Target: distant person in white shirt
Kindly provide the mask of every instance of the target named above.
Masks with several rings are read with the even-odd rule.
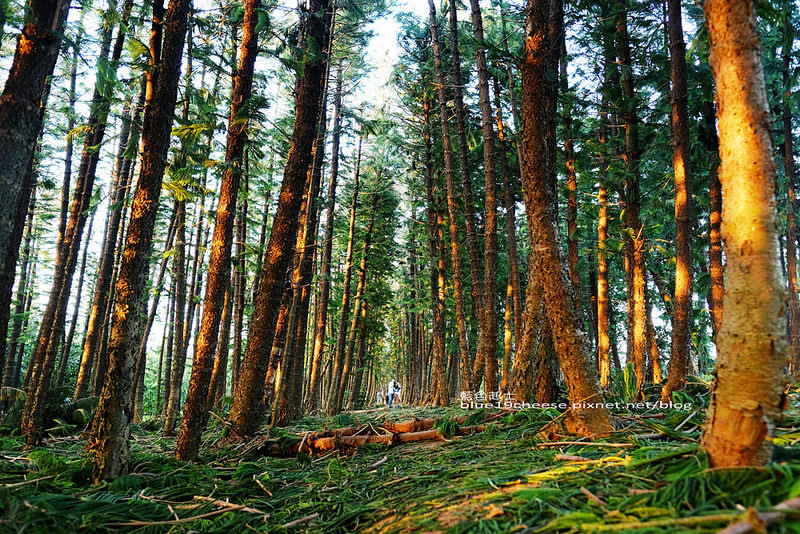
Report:
[[[383,391],[379,389],[377,392],[377,404],[380,405],[384,403],[384,398]]]
[[[393,377],[388,384],[387,389],[387,402],[389,407],[391,408],[395,400],[399,401],[399,397],[401,389],[400,385]]]

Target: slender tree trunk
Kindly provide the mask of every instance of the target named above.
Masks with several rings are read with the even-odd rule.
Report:
[[[449,115],[445,90],[445,77],[442,65],[436,17],[436,10],[433,0],[428,0],[430,25],[436,76],[436,82],[444,157],[450,244],[453,273],[453,288],[461,373],[461,391],[469,391],[473,388],[470,365],[470,352],[467,335],[467,321],[464,300],[459,247],[458,224],[458,207],[456,201],[456,189],[454,173],[454,158],[449,129]]]
[[[175,245],[173,253],[173,274],[175,278],[175,295],[176,305],[173,340],[174,344],[170,386],[165,396],[166,414],[163,432],[165,436],[174,436],[175,423],[180,402],[183,372],[186,351],[185,344],[187,339],[185,334],[186,330],[185,317],[187,293],[186,288],[186,260],[185,256],[186,244],[186,208],[184,200],[175,200]],[[195,252],[199,255],[199,249]]]
[[[29,445],[35,444],[41,437],[43,412],[46,392],[49,388],[52,371],[57,354],[59,340],[63,333],[66,311],[88,210],[93,193],[97,166],[111,104],[111,92],[102,90],[104,81],[109,72],[98,69],[97,79],[91,104],[80,167],[76,181],[74,197],[70,209],[69,221],[58,247],[53,283],[48,304],[43,316],[32,362],[31,382],[21,426]],[[114,75],[121,55],[126,33],[126,24],[133,4],[132,0],[128,0],[124,6],[120,24],[108,68]],[[107,60],[111,46],[113,25],[103,29],[100,48],[100,60]],[[116,11],[116,2],[111,2],[108,7],[108,13]]]
[[[247,122],[240,120],[240,116],[251,95],[255,61],[258,54],[258,36],[255,30],[261,4],[260,0],[248,0],[245,5],[244,20],[242,27],[241,50],[234,83],[225,158],[226,170],[223,176],[212,244],[201,327],[193,362],[191,375],[177,447],[177,458],[183,460],[194,460],[198,455],[201,435],[208,421],[207,392],[209,387],[226,293],[230,282],[231,250],[237,198],[241,176],[242,160],[247,140]]]
[[[136,309],[144,297],[145,284],[152,247],[152,238],[168,151],[189,8],[192,0],[170,0],[164,23],[164,41],[161,56],[154,73],[156,80],[145,110],[143,124],[142,160],[124,252],[118,278],[109,346],[109,366],[87,446],[87,450],[94,456],[93,480],[97,482],[114,478],[124,473],[130,453],[129,440],[135,390],[135,369],[138,346],[135,327],[137,320],[130,311]]]
[[[259,284],[259,290],[250,324],[250,332],[230,417],[233,429],[240,437],[252,434],[261,422],[265,411],[262,389],[269,361],[264,356],[273,341],[279,305],[285,284],[287,270],[292,258],[291,250],[295,242],[303,188],[312,158],[313,143],[316,135],[316,121],[319,115],[319,97],[323,87],[322,79],[326,72],[327,54],[304,49],[304,69],[299,71],[295,94],[295,123],[291,148],[288,155],[278,210],[273,221],[265,266]],[[324,52],[327,48],[328,29],[325,24],[331,19],[327,0],[309,0],[307,13],[301,20],[301,42],[304,48],[312,41]]]
[[[567,256],[569,275],[576,297],[576,301],[579,307],[581,302],[580,289],[580,278],[578,268],[579,253],[578,248],[578,232],[577,177],[575,163],[576,159],[574,145],[572,121],[572,95],[569,95],[569,85],[567,75],[567,65],[566,32],[561,31],[560,42],[560,61],[559,76],[560,90],[564,95],[564,103],[562,109],[564,139],[563,144],[566,173],[566,182],[568,194],[566,215],[567,221]]]
[[[337,68],[334,98],[334,110],[332,132],[332,146],[328,192],[328,197],[325,233],[322,256],[322,271],[320,275],[320,286],[316,304],[314,339],[312,352],[309,385],[306,397],[306,410],[310,411],[316,405],[321,376],[320,371],[324,349],[328,315],[328,306],[330,295],[331,262],[336,199],[336,191],[339,167],[343,84],[341,63]]]
[[[73,305],[73,312],[71,317],[70,326],[61,350],[59,366],[56,375],[55,386],[59,387],[63,386],[67,367],[77,324],[85,273],[90,240],[88,237],[84,244],[81,256],[77,287]],[[94,220],[96,213],[96,208],[92,213],[90,217],[87,231],[87,235],[91,236]]]
[[[701,446],[708,454],[712,467],[731,467],[766,464],[771,458],[774,429],[781,412],[787,378],[785,368],[789,361],[789,345],[786,333],[786,284],[779,265],[779,242],[774,194],[776,170],[770,133],[771,125],[754,6],[749,0],[709,0],[703,5],[711,43],[710,62],[716,85],[721,163],[719,175],[725,200],[723,233],[726,247],[727,269],[723,324],[718,336],[718,359],[715,382]]]
[[[784,86],[784,92],[782,104],[782,115],[784,142],[783,146],[784,166],[787,183],[787,195],[789,200],[786,255],[787,259],[788,295],[790,314],[791,352],[790,371],[795,382],[800,381],[800,301],[797,296],[800,289],[798,284],[797,263],[797,231],[795,215],[796,205],[794,156],[793,145],[792,116],[790,106],[790,100],[792,92],[792,78],[791,73],[792,63],[793,29],[791,24],[792,6],[791,2],[786,2],[784,13],[782,59],[782,79]]]
[[[455,115],[457,124],[457,142],[459,169],[461,176],[464,201],[465,221],[471,282],[471,296],[472,316],[476,317],[479,325],[481,325],[484,307],[484,293],[478,233],[478,225],[475,212],[476,208],[476,201],[473,193],[469,157],[469,148],[466,131],[467,111],[463,98],[463,87],[459,41],[458,37],[457,0],[449,0],[449,14],[450,48],[452,59],[452,71]],[[473,375],[469,390],[479,387],[483,376],[483,361],[475,362],[474,368],[480,367],[478,375]]]
[[[93,368],[101,342],[102,326],[107,316],[110,303],[110,293],[113,283],[113,278],[117,240],[120,238],[126,194],[130,185],[135,156],[132,152],[138,147],[139,131],[138,123],[144,104],[146,83],[143,77],[135,110],[132,117],[130,108],[123,111],[122,125],[116,160],[114,185],[109,202],[110,212],[108,226],[99,262],[90,312],[83,344],[77,380],[73,397],[77,399],[85,396],[89,388]]]
[[[568,398],[573,405],[571,430],[582,435],[604,434],[613,430],[608,412],[603,408],[588,408],[582,403],[602,403],[603,397],[596,370],[592,363],[566,268],[566,262],[561,252],[555,214],[555,200],[548,184],[548,153],[546,141],[546,106],[547,40],[543,37],[545,33],[547,5],[545,0],[528,0],[525,27],[525,53],[522,68],[523,96],[523,139],[525,156],[523,183],[529,228],[532,229],[542,265],[541,273],[545,305],[554,343],[566,383]]]
[[[627,6],[620,0],[616,0],[617,10],[617,31],[616,35],[619,61],[622,73],[621,80],[622,95],[621,102],[621,112],[624,123],[625,135],[625,148],[623,157],[626,167],[623,208],[624,212],[625,247],[627,260],[628,320],[628,361],[633,362],[637,381],[637,388],[640,392],[644,382],[647,343],[646,326],[644,245],[643,226],[640,216],[639,160],[640,156],[638,144],[638,120],[635,104],[634,85],[627,18]]]
[[[709,301],[712,320],[712,329],[715,340],[722,327],[723,311],[724,277],[723,249],[721,228],[722,214],[722,193],[719,175],[719,162],[717,158],[719,150],[719,142],[715,117],[715,107],[712,102],[708,102],[703,106],[704,139],[711,161],[709,169],[709,251],[708,249],[710,285],[709,291],[710,295]]]
[[[357,335],[359,330],[359,322],[365,306],[364,300],[366,289],[368,263],[375,217],[376,216],[377,206],[373,205],[373,214],[365,231],[365,239],[362,249],[362,256],[359,268],[359,276],[355,294],[352,318],[351,318],[344,358],[341,381],[337,389],[335,412],[340,411],[344,402],[345,391],[351,369]]]
[[[20,337],[23,331],[23,326],[27,321],[25,315],[26,305],[30,291],[30,286],[33,282],[33,267],[35,260],[32,247],[35,206],[35,190],[28,209],[24,240],[18,280],[12,326],[1,386],[17,387],[19,371],[16,364],[18,348],[25,344],[20,342]]]
[[[521,326],[522,302],[521,283],[516,232],[516,191],[519,186],[518,178],[512,174],[508,160],[508,143],[501,102],[501,93],[498,77],[493,77],[496,106],[496,117],[499,145],[500,164],[504,182],[504,206],[506,214],[506,228],[508,240],[509,269],[510,273],[509,281],[512,289],[512,296],[514,323],[514,344],[518,343],[521,336]]]
[[[478,0],[470,0],[471,13],[473,29],[473,36],[478,45],[475,53],[477,65],[482,127],[484,158],[485,223],[484,283],[483,287],[484,303],[481,327],[479,331],[478,352],[482,355],[475,359],[483,359],[485,368],[484,382],[486,393],[497,391],[497,329],[495,301],[496,297],[498,253],[497,236],[497,213],[496,182],[494,165],[495,159],[493,119],[490,101],[482,16]]]
[[[675,187],[676,255],[675,288],[672,327],[672,344],[668,378],[662,390],[662,401],[669,401],[673,390],[681,389],[685,384],[690,356],[689,347],[692,301],[692,245],[691,241],[692,227],[691,154],[689,128],[687,75],[680,0],[667,0],[669,20],[668,25],[672,87],[672,120],[673,170]]]
[[[358,203],[362,139],[360,135],[357,152],[353,192],[348,231],[348,238],[342,287],[342,299],[336,343],[332,357],[333,361],[333,369],[332,380],[328,392],[328,401],[327,412],[330,414],[334,413],[336,399],[338,395],[337,390],[341,382],[344,350],[347,332],[347,319],[350,309],[350,289],[352,274],[356,216]]]
[[[432,128],[430,119],[431,109],[431,101],[426,95],[423,103],[424,109],[425,172],[426,186],[428,227],[429,231],[431,304],[432,318],[431,365],[431,386],[423,388],[429,393],[423,397],[425,402],[429,402],[435,405],[443,406],[448,404],[445,374],[445,338],[443,290],[442,285],[444,281],[444,259],[441,253],[439,230],[442,220],[436,205],[433,148],[431,133]],[[422,365],[423,372],[427,372],[429,365]]]

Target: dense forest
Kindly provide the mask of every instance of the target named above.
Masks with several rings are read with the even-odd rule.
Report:
[[[0,0],[0,323],[0,532],[169,531],[575,532],[605,530],[650,532],[800,532],[800,403],[800,302],[794,137],[798,130],[798,6],[793,0],[661,0],[300,0],[284,4],[262,0]]]

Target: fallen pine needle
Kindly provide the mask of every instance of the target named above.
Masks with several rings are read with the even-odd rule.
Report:
[[[26,480],[21,482],[2,485],[0,488],[7,488],[18,487],[39,482],[50,479],[55,478],[56,475],[47,476],[28,480]]]
[[[309,515],[287,523],[283,524],[281,528],[289,528],[303,524],[311,521],[319,517],[319,513],[314,513]]]
[[[591,461],[591,459],[584,457],[575,455],[565,454],[557,454],[555,458],[557,460],[562,461],[585,462]]]
[[[592,492],[586,488],[582,486],[580,490],[590,501],[600,506],[606,506],[606,502]]]

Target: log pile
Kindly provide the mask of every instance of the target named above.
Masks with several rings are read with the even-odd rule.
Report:
[[[296,457],[300,452],[312,456],[326,453],[334,450],[351,451],[362,445],[373,443],[391,447],[401,444],[422,441],[445,441],[450,436],[463,436],[484,431],[487,427],[486,422],[496,417],[487,418],[482,424],[471,426],[462,426],[468,420],[466,415],[449,420],[447,431],[444,426],[437,427],[437,420],[432,418],[428,419],[415,418],[409,421],[395,422],[387,421],[378,425],[370,423],[343,428],[307,432],[276,438],[267,435],[257,437],[239,448],[239,454],[246,455],[285,457]]]

